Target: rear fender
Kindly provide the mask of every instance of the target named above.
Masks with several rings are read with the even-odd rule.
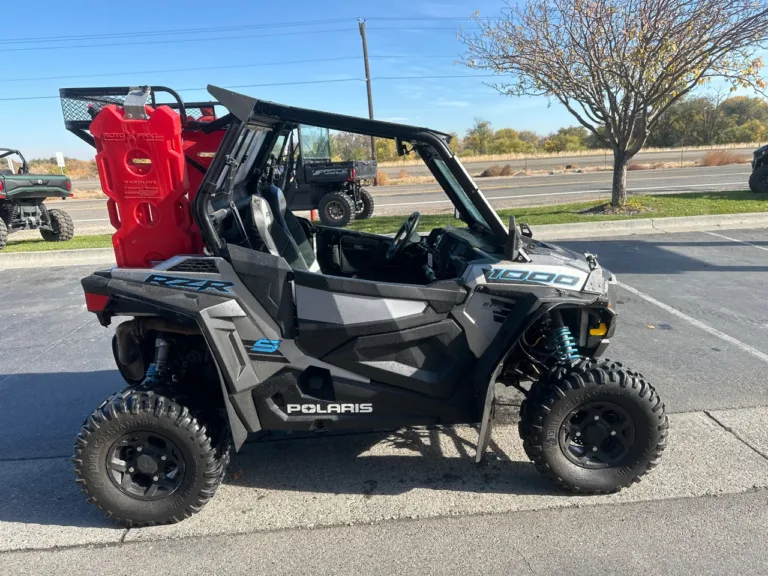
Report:
[[[112,277],[111,272],[100,272],[84,278],[81,282],[86,293],[86,301],[94,301],[93,295],[102,297],[100,309],[90,309],[97,314],[102,325],[108,326],[114,316],[127,316],[158,323],[155,329],[186,334],[197,333],[202,335],[214,360],[219,378],[223,404],[226,409],[235,449],[239,450],[245,441],[249,432],[259,432],[261,425],[249,389],[260,382],[252,367],[237,331],[234,321],[247,315],[235,299],[205,294],[191,294],[170,288],[149,285]],[[145,276],[151,271],[140,271]]]

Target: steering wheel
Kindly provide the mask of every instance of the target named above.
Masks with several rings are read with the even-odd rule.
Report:
[[[420,220],[421,214],[417,211],[415,211],[407,218],[393,239],[386,254],[386,260],[392,260],[401,253],[404,248],[408,245],[408,241],[416,229]]]

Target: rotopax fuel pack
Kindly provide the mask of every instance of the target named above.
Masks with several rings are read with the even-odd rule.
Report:
[[[199,233],[191,218],[189,206],[191,198],[182,134],[182,124],[179,114],[167,106],[127,106],[108,105],[98,112],[89,128],[95,140],[97,164],[103,192],[109,197],[107,204],[110,221],[116,230],[112,240],[118,267],[150,267],[156,262],[166,260],[176,255],[202,253],[203,243]],[[202,179],[202,173],[194,176],[194,195]]]

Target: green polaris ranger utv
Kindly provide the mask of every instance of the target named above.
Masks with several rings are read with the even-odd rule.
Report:
[[[64,241],[72,239],[74,235],[74,225],[70,216],[62,209],[48,209],[43,202],[48,198],[68,198],[72,196],[70,179],[66,176],[45,174],[36,175],[30,174],[28,165],[23,155],[16,149],[0,148],[0,250],[6,246],[8,235],[18,230],[39,229],[44,241]]]

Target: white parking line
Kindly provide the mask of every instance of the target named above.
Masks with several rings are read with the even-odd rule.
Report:
[[[768,248],[754,244],[750,242],[734,238],[729,237],[724,235],[712,232],[704,232],[707,234],[729,240],[733,242],[739,243],[761,250],[768,251]]]
[[[657,300],[651,296],[621,282],[617,282],[620,287],[653,304],[661,308],[669,313],[714,336],[754,356],[767,363],[768,363],[768,355],[739,340],[728,335],[666,304]]]
[[[487,200],[506,200],[524,198],[530,198],[552,196],[591,194],[608,194],[611,192],[609,188],[565,192],[556,192],[502,196],[487,197]],[[627,192],[632,192],[658,190],[666,190],[673,191],[681,188],[683,189],[701,187],[713,187],[712,183],[707,184],[668,186],[647,187],[635,188],[629,188]],[[402,206],[436,204],[444,204],[451,203],[450,200],[439,200],[435,201],[429,201],[398,203],[382,203],[381,206],[392,206],[390,207]],[[744,182],[732,182],[730,183],[722,183],[715,185],[720,188],[730,186],[744,187]]]

